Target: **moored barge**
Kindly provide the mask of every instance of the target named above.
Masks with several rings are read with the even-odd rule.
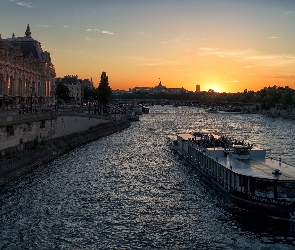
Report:
[[[266,156],[266,150],[258,148],[246,143],[232,140],[225,137],[205,132],[193,132],[187,133],[177,134],[177,139],[173,141],[173,148],[200,172],[204,175],[223,192],[229,195],[233,202],[243,207],[267,212],[276,216],[295,219],[295,168],[287,163]]]

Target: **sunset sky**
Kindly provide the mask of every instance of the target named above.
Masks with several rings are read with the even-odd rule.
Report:
[[[171,88],[182,88],[195,91],[197,83],[201,86],[201,91],[212,89],[221,92],[241,92],[245,89],[256,91],[269,86],[288,86],[295,89],[295,0],[22,0],[0,0],[0,33],[2,38],[10,38],[14,32],[16,37],[24,36],[27,24],[31,26],[32,37],[40,42],[44,51],[50,52],[57,76],[76,75],[80,78],[92,78],[95,86],[99,84],[101,71],[106,71],[112,89],[126,89],[137,87],[155,87],[161,79],[162,85]]]

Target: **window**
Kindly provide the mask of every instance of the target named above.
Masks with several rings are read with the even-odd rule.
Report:
[[[12,125],[8,125],[10,126],[7,126],[7,134],[10,135],[14,135],[14,130]]]
[[[40,128],[45,128],[45,120],[42,120],[40,123]]]

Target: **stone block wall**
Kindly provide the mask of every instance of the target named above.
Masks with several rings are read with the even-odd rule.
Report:
[[[50,140],[43,144],[39,144],[36,149],[24,150],[17,153],[10,158],[0,158],[0,187],[28,173],[41,165],[51,162],[51,161],[75,148],[96,140],[100,138],[117,132],[127,128],[130,126],[130,122],[126,121],[122,121],[120,122],[111,122],[103,127],[103,125],[99,126],[93,127],[89,130],[60,137]]]

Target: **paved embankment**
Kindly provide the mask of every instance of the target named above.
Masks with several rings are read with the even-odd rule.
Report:
[[[7,159],[0,159],[0,187],[26,174],[35,169],[41,165],[47,163],[64,154],[75,148],[96,140],[100,138],[120,131],[130,126],[130,122],[126,121],[121,121],[121,122],[109,124],[90,130],[61,137],[51,140],[47,142],[43,145],[34,150],[30,150],[22,152],[18,155],[13,158]]]

